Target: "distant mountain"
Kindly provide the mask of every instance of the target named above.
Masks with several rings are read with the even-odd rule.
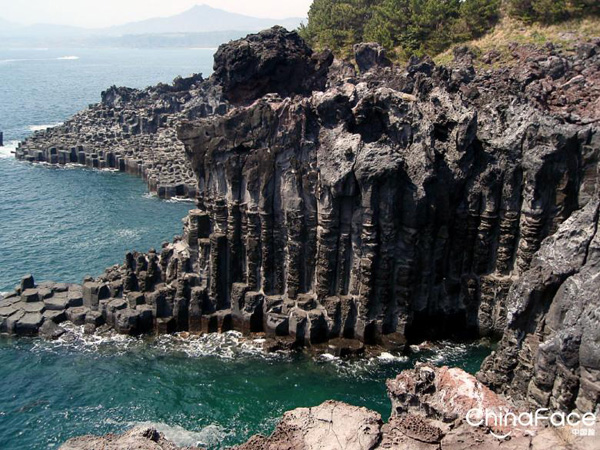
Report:
[[[300,24],[303,18],[271,19],[259,18],[233,13],[203,5],[197,5],[188,10],[173,16],[151,19],[105,28],[88,29],[72,26],[49,24],[19,25],[0,18],[0,45],[11,47],[41,46],[46,47],[74,46],[93,47],[107,46],[126,47],[177,47],[214,46],[235,38],[276,25],[280,25],[288,29],[296,29]]]
[[[207,5],[197,5],[177,15],[161,18],[155,18],[107,28],[102,31],[112,35],[141,34],[170,33],[191,33],[221,31],[258,31],[278,24],[289,29],[296,29],[300,24],[303,18],[270,19],[258,18],[230,12],[214,8]]]
[[[110,36],[90,38],[82,42],[84,47],[101,47],[124,48],[216,48],[221,44],[232,40],[241,38],[248,34],[248,31],[213,31],[215,32],[195,33],[171,33],[131,34],[119,36]]]

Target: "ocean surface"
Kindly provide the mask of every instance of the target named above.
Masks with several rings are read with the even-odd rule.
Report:
[[[386,395],[385,380],[410,367],[418,360],[461,367],[474,373],[490,350],[486,346],[442,344],[439,349],[417,353],[412,359],[386,353],[382,357],[345,361],[330,357],[312,357],[304,355],[262,355],[259,342],[243,342],[238,333],[214,334],[192,339],[169,336],[148,340],[120,336],[102,339],[83,335],[80,330],[77,338],[55,342],[45,342],[38,339],[0,339],[0,448],[7,450],[58,448],[67,438],[83,434],[102,434],[122,431],[139,424],[154,426],[179,445],[200,445],[210,449],[221,449],[243,442],[256,433],[270,434],[284,412],[293,408],[315,406],[330,398],[377,410],[387,422],[392,406]]]
[[[170,82],[176,76],[198,72],[211,75],[213,49],[140,50],[106,49],[27,49],[23,50],[0,50],[0,131],[4,132],[5,147],[0,147],[0,273],[0,292],[12,289],[22,276],[31,272],[37,280],[47,279],[69,282],[80,282],[85,275],[97,276],[108,266],[122,262],[127,250],[147,251],[151,247],[159,248],[163,241],[169,241],[182,230],[181,220],[192,206],[192,202],[165,202],[149,195],[143,180],[121,173],[102,172],[79,168],[67,169],[36,165],[15,161],[10,152],[18,142],[36,130],[60,123],[76,112],[100,100],[100,92],[113,84],[141,88],[160,82]]]
[[[336,399],[378,410],[386,421],[391,408],[385,392],[385,380],[419,360],[462,366],[473,373],[490,349],[479,345],[442,344],[434,350],[423,351],[410,358],[392,354],[352,361],[302,355],[262,355],[259,342],[244,342],[236,332],[189,339],[168,335],[155,339],[83,336],[80,329],[73,326],[71,338],[49,343],[38,339],[0,337],[0,448],[4,450],[57,448],[71,436],[122,431],[136,424],[152,424],[180,445],[204,445],[213,450],[245,441],[252,433],[271,433],[283,411],[302,406],[315,406],[327,399]],[[10,290],[24,274],[32,272],[37,280],[79,282],[86,275],[98,276],[106,266],[122,262],[126,250],[148,251],[181,232],[181,221],[193,203],[163,201],[149,195],[143,181],[130,175],[77,168],[55,168],[15,161],[10,152],[19,141],[35,130],[60,123],[77,111],[100,99],[100,92],[112,84],[141,87],[196,72],[211,73],[212,49],[142,50],[118,49],[0,50],[0,130],[4,132],[5,147],[0,148],[0,291]]]

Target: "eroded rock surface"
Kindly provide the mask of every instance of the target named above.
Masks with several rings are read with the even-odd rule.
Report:
[[[546,407],[555,410],[569,411],[576,409],[583,411],[597,411],[600,396],[599,375],[600,370],[600,234],[598,227],[600,201],[596,198],[563,223],[555,234],[544,241],[530,268],[510,290],[508,301],[510,305],[507,328],[496,352],[489,356],[482,366],[479,378],[499,392],[503,392],[534,407]]]
[[[375,449],[380,439],[382,422],[381,417],[378,413],[364,408],[349,405],[342,402],[328,401],[318,406],[310,408],[299,408],[285,413],[282,419],[270,437],[255,436],[246,443],[235,448],[235,450],[278,450],[282,449],[297,450],[341,449],[352,450]]]

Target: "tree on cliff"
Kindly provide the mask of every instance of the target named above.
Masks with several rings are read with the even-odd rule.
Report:
[[[508,0],[508,13],[512,16],[520,19],[528,23],[535,22],[539,22],[547,24],[556,23],[568,19],[600,14],[600,3],[596,0]]]
[[[364,26],[370,19],[374,8],[381,0],[316,0],[311,5],[308,15],[308,25],[299,27],[301,35],[314,46],[330,48],[343,56],[348,56],[344,53],[355,43],[362,41],[364,34]]]
[[[309,11],[307,25],[300,27],[300,34],[316,48],[328,47],[340,56],[345,57],[350,56],[352,44],[367,41],[378,41],[392,55],[404,60],[412,55],[434,55],[443,51],[453,44],[482,36],[494,27],[503,13],[526,22],[556,23],[567,19],[600,14],[600,2],[596,0],[314,0]]]
[[[409,56],[413,54],[438,53],[459,40],[468,39],[481,35],[497,21],[499,14],[499,0],[315,0],[310,7],[308,24],[300,29],[304,38],[317,47],[328,47],[345,57],[352,44],[362,41],[378,41],[389,51],[397,51],[403,56]]]

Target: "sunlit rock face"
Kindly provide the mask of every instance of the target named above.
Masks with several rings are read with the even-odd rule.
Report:
[[[373,342],[457,335],[468,336],[500,334],[505,327],[508,289],[528,268],[543,239],[554,232],[573,211],[585,205],[596,190],[598,143],[594,127],[580,123],[569,123],[510,86],[518,81],[484,74],[478,76],[462,55],[453,69],[439,68],[427,61],[413,61],[406,72],[394,67],[373,67],[359,76],[338,61],[329,67],[327,87],[316,85],[309,96],[301,87],[287,96],[263,93],[279,91],[279,81],[256,87],[254,81],[231,83],[236,74],[221,74],[224,95],[234,95],[243,87],[245,103],[224,114],[182,124],[178,131],[199,183],[199,203],[205,234],[198,237],[199,253],[206,256],[194,270],[205,280],[207,297],[216,310],[231,308],[235,322],[261,313],[268,332],[287,333],[306,344],[342,336]],[[236,48],[251,48],[253,61],[261,51],[261,40],[251,39],[251,44],[241,41],[216,53],[231,57],[219,67],[238,67]],[[289,64],[299,64],[304,74],[308,64],[295,58]],[[274,46],[267,40],[269,58],[273,58]],[[307,79],[322,74],[317,66]],[[291,44],[280,44],[284,56]]]

